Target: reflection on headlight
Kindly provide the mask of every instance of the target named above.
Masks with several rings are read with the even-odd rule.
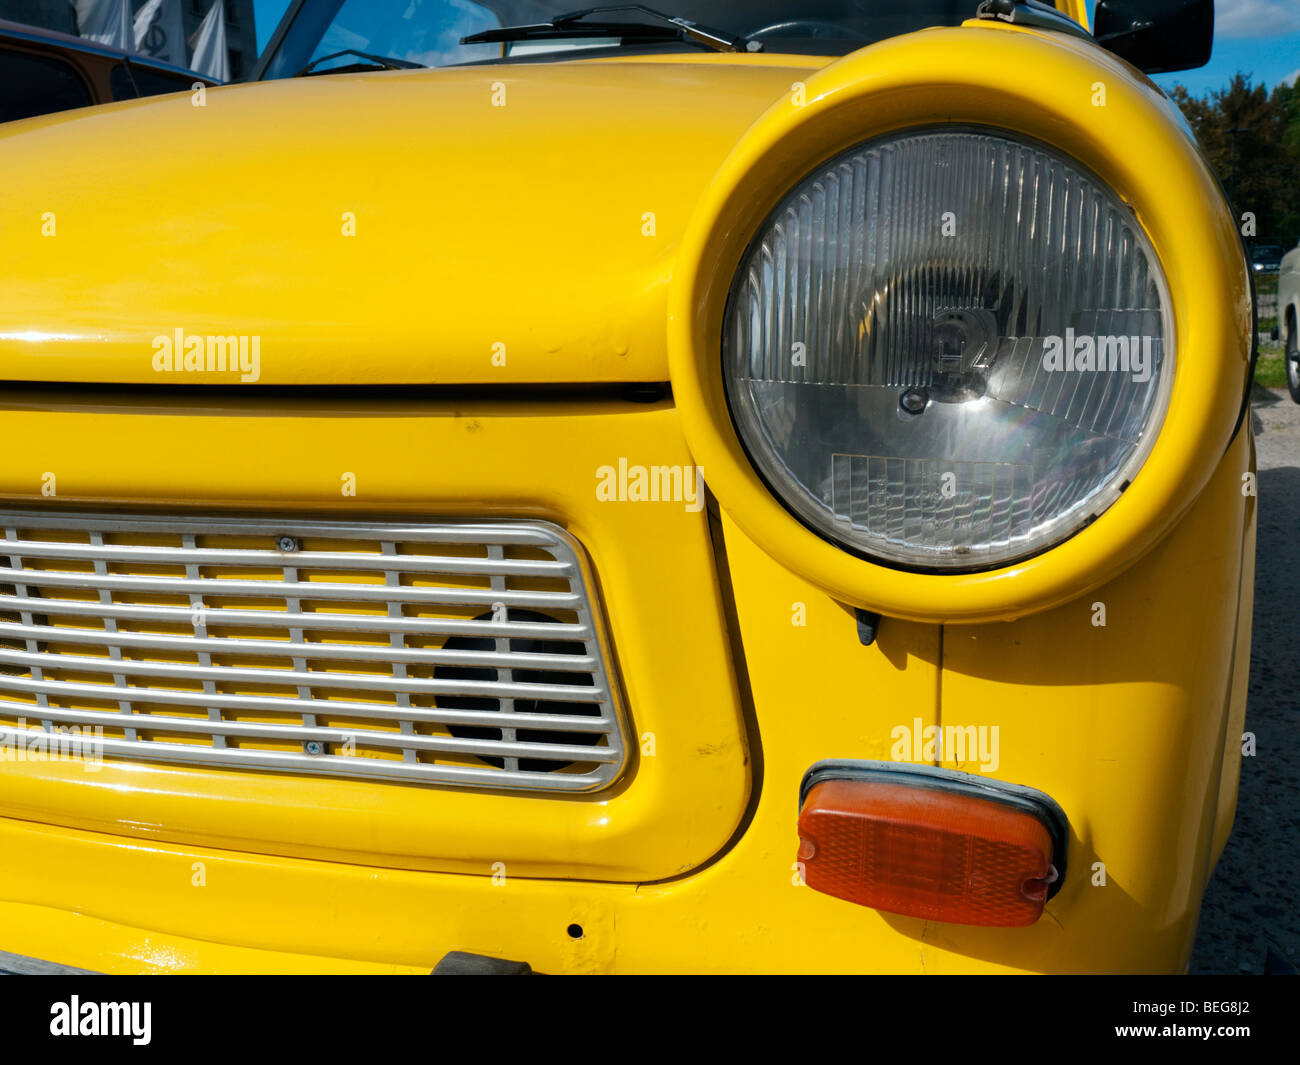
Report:
[[[743,258],[730,298],[723,338],[725,376],[733,417],[754,463],[783,502],[821,535],[863,554],[903,565],[942,569],[985,568],[1027,556],[1070,536],[1108,506],[1136,475],[1163,417],[1173,371],[1172,321],[1165,281],[1149,242],[1129,209],[1096,178],[1053,150],[989,130],[945,128],[890,135],[847,152],[801,182],[773,212]]]

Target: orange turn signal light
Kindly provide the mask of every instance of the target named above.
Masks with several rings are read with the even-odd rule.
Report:
[[[1062,878],[1068,828],[1060,808],[1041,792],[937,768],[893,763],[819,763],[805,777],[799,821],[799,859],[805,884],[817,891],[886,912],[958,924],[1011,927],[1034,924]]]

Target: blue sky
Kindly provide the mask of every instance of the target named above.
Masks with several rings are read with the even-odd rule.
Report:
[[[1271,87],[1280,81],[1290,81],[1300,74],[1300,0],[1216,0],[1216,31],[1213,55],[1209,64],[1198,70],[1158,76],[1154,79],[1168,89],[1181,82],[1196,96],[1224,86],[1238,70],[1252,74],[1255,83],[1263,82]],[[254,0],[259,52],[266,43],[287,6],[289,0]]]
[[[287,7],[289,0],[254,0],[254,17],[257,34],[257,42],[259,55],[265,46]]]

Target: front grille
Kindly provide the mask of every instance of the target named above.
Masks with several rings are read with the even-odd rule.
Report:
[[[622,768],[626,748],[582,548],[558,526],[538,521],[426,525],[0,513],[0,739],[24,739],[22,727],[65,735],[103,729],[96,749],[108,757],[416,783],[556,791],[589,791],[613,782]]]

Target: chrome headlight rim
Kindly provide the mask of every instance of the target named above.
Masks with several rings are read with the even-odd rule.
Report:
[[[801,189],[818,176],[875,145],[926,135],[983,135],[1031,149],[1069,168],[1136,215],[1131,204],[1084,162],[1040,138],[986,122],[935,122],[890,128],[851,144],[806,170],[782,190],[745,245],[735,269],[722,313],[723,335],[717,350],[730,427],[754,472],[773,499],[807,531],[854,558],[898,572],[942,576],[988,573],[1050,553],[1097,521],[1134,484],[1166,423],[1178,361],[1177,332],[1173,300],[1165,268],[1140,218],[1135,217],[1132,230],[1141,240],[1161,302],[1163,357],[1156,393],[1139,442],[1129,457],[1095,493],[1054,518],[1052,531],[1019,551],[1007,552],[993,559],[929,564],[858,546],[820,524],[808,505],[801,506],[777,485],[767,467],[781,461],[775,450],[766,456],[757,453],[756,442],[746,430],[745,419],[760,427],[763,423],[750,391],[730,388],[726,333],[744,277],[744,265]],[[1060,520],[1078,512],[1083,515],[1072,521]]]

